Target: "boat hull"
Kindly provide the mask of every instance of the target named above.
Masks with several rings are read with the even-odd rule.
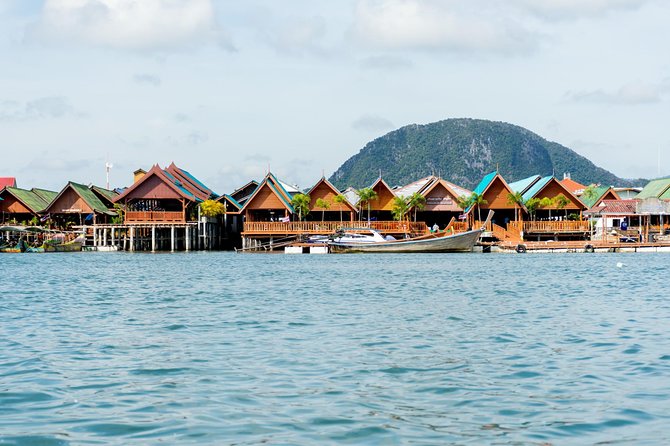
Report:
[[[331,252],[341,252],[382,253],[398,253],[459,252],[471,252],[482,232],[481,230],[474,230],[454,235],[421,238],[406,240],[400,240],[384,242],[364,243],[347,243],[334,241],[328,242]]]

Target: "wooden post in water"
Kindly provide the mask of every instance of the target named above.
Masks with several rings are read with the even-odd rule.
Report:
[[[156,227],[154,224],[151,229],[151,252],[155,252],[156,250]]]
[[[190,229],[188,225],[185,228],[185,250],[186,252],[190,251],[191,247],[190,233]]]
[[[173,224],[171,227],[171,252],[174,252],[175,250],[175,227]]]
[[[134,252],[135,248],[134,239],[135,233],[135,229],[134,227],[130,227],[130,243],[129,250],[132,252]]]

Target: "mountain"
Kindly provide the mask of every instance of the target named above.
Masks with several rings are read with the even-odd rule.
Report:
[[[604,185],[629,186],[638,185],[640,181],[623,179],[598,166],[572,150],[557,143],[551,142],[524,128],[506,123],[472,119],[449,119],[424,125],[408,125],[371,141],[357,154],[346,161],[328,180],[341,189],[350,186],[359,188],[371,185],[378,177],[380,172],[389,186],[403,185],[429,175],[434,174],[472,190],[486,174],[497,169],[509,183],[534,175],[556,175],[560,180],[564,173],[570,173],[572,179],[583,184],[600,183]]]

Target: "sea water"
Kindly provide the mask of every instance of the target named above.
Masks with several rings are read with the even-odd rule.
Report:
[[[292,445],[337,444],[660,444],[670,443],[670,298],[668,288],[670,254],[478,254],[289,256],[223,253],[157,254],[106,253],[56,254],[4,254],[0,258],[0,444],[35,445],[273,444]]]

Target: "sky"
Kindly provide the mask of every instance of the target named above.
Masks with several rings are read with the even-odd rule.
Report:
[[[134,169],[174,163],[190,171],[218,193],[228,193],[252,179],[261,179],[268,169],[284,180],[306,189],[335,170],[371,140],[400,127],[462,117],[503,121],[525,127],[545,138],[564,145],[623,178],[650,178],[670,174],[670,2],[663,0],[283,0],[0,0],[0,176],[15,176],[20,187],[41,187],[60,190],[68,180],[105,186],[105,162],[111,163],[111,187],[129,186]]]

